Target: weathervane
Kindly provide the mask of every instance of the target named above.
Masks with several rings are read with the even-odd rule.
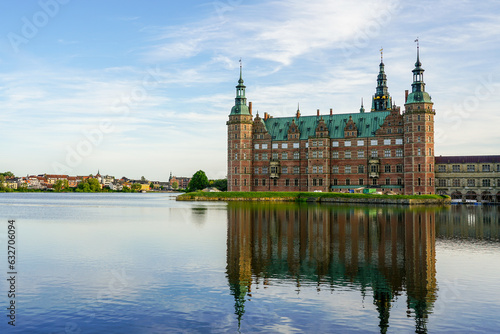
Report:
[[[381,62],[383,62],[383,48],[382,46],[380,50],[381,54]]]

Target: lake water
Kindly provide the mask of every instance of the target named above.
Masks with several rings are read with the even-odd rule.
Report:
[[[171,194],[88,194],[15,193],[0,195],[0,332],[43,333],[329,333],[345,332],[374,333],[499,332],[500,325],[500,206],[454,206],[447,208],[414,208],[391,206],[340,206],[336,205],[202,202],[177,202]],[[9,291],[7,253],[8,219],[16,219],[16,312],[15,327],[8,325]]]

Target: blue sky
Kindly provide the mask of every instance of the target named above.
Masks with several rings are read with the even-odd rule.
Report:
[[[41,0],[0,2],[0,171],[12,171],[17,175],[48,173],[87,175],[100,169],[101,174],[166,181],[169,174],[189,176],[201,168],[212,179],[226,176],[226,120],[234,101],[239,62],[242,57],[247,98],[260,113],[268,112],[275,117],[294,115],[299,101],[302,114],[328,113],[331,107],[335,113],[358,112],[362,97],[368,108],[375,89],[380,55],[379,48],[383,47],[389,91],[397,105],[403,105],[404,89],[410,89],[416,52],[414,40],[419,36],[426,89],[432,96],[436,113],[436,155],[500,154],[499,116],[500,96],[500,3],[496,1],[362,1],[256,1],[234,0],[198,1],[107,1]]]

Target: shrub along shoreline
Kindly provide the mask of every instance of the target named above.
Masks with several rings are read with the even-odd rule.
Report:
[[[273,201],[296,202],[344,203],[381,204],[401,204],[408,205],[412,204],[425,205],[446,205],[451,204],[451,199],[449,196],[437,195],[385,195],[346,193],[339,193],[331,192],[327,193],[313,192],[205,192],[199,191],[184,194],[177,196],[176,200],[181,201]]]

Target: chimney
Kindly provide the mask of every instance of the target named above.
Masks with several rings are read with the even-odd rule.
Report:
[[[267,112],[265,112],[264,115],[264,120],[267,120],[269,116]]]
[[[296,117],[299,118],[300,116],[301,115],[299,110],[297,110]]]
[[[317,109],[317,116],[320,116],[320,109]]]
[[[405,102],[406,104],[409,92],[408,90],[405,90]]]
[[[331,107],[330,109],[330,115],[334,114],[333,113],[333,109]]]
[[[252,117],[252,102],[249,102],[249,112]]]

